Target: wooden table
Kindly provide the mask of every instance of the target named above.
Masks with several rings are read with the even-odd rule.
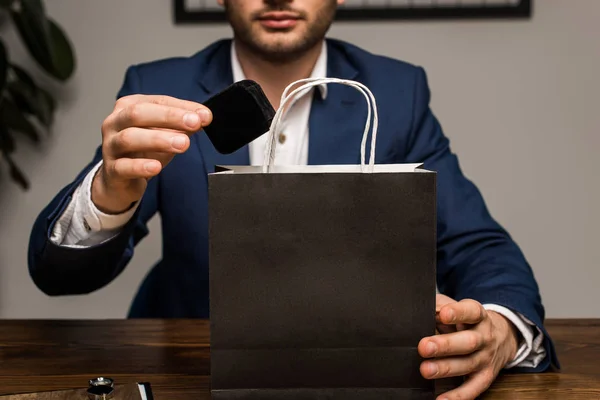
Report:
[[[111,376],[118,383],[151,381],[156,400],[209,399],[209,328],[207,320],[120,320],[115,321],[0,321],[0,394],[6,394],[70,388],[85,387],[89,378],[99,376]],[[547,326],[556,343],[563,369],[560,373],[529,374],[518,375],[506,374],[500,377],[482,399],[574,399],[589,400],[600,399],[600,320],[549,320]]]

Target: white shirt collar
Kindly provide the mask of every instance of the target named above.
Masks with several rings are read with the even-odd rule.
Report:
[[[320,55],[314,67],[310,78],[327,78],[327,46],[326,42],[323,42]],[[237,82],[246,79],[239,61],[235,47],[235,40],[233,40],[231,47],[231,62],[234,82]],[[322,84],[318,86],[320,90],[323,100],[327,97],[327,84]]]

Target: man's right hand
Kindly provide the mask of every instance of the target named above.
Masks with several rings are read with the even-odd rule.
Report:
[[[178,99],[166,96],[133,95],[118,99],[113,111],[104,121],[102,127],[102,147],[103,163],[93,181],[91,193],[92,201],[100,211],[109,214],[118,214],[130,208],[131,204],[141,199],[146,188],[148,179],[157,175],[172,159],[177,154],[183,153],[189,148],[191,135],[212,122],[212,114],[209,109],[198,103]]]

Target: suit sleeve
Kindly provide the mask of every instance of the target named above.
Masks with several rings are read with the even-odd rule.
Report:
[[[543,325],[545,313],[538,287],[533,272],[520,249],[503,227],[492,218],[478,189],[462,172],[456,155],[451,152],[449,141],[429,107],[430,94],[426,76],[423,68],[418,68],[414,92],[414,111],[406,158],[407,162],[423,162],[426,169],[437,172],[437,211],[438,215],[437,230],[438,240],[437,261],[437,280],[439,291],[457,300],[471,298],[483,304],[495,304],[520,314],[535,324],[544,334],[545,359],[535,368],[514,368],[521,371],[536,372],[546,370],[552,364],[559,367],[553,344]]]
[[[40,290],[51,296],[85,294],[100,289],[114,280],[123,270],[133,256],[135,245],[148,234],[147,221],[156,212],[157,206],[158,179],[152,179],[134,215],[116,236],[99,244],[82,248],[61,246],[50,240],[55,226],[68,205],[71,201],[75,191],[81,184],[89,172],[102,158],[101,147],[98,147],[92,161],[78,174],[74,180],[60,191],[42,211],[35,221],[31,232],[28,253],[28,267],[31,278]],[[130,66],[126,74],[124,82],[117,98],[140,92],[141,86],[135,68]]]

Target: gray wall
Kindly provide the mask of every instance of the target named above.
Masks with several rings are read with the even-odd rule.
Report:
[[[524,250],[536,273],[549,317],[600,317],[600,267],[598,260],[600,190],[597,176],[600,139],[599,28],[600,0],[537,0],[532,21],[498,21],[335,24],[330,36],[346,39],[370,50],[425,66],[433,93],[432,105],[460,158],[465,173],[479,185],[494,215],[505,225]],[[130,64],[170,56],[191,54],[217,39],[231,34],[227,26],[174,27],[170,11],[170,0],[47,0],[50,15],[61,23],[74,41],[79,61],[78,74],[61,93],[62,101],[52,139],[39,151],[23,145],[17,157],[32,180],[32,190],[26,194],[4,180],[0,185],[0,318],[103,318],[124,316],[134,292],[151,264],[160,256],[161,240],[158,217],[149,225],[153,233],[138,247],[136,256],[126,271],[108,288],[84,297],[48,298],[35,288],[27,273],[26,252],[30,228],[39,210],[89,161],[100,139],[99,126],[112,107],[126,67]],[[13,57],[25,59],[21,46],[12,46]]]

